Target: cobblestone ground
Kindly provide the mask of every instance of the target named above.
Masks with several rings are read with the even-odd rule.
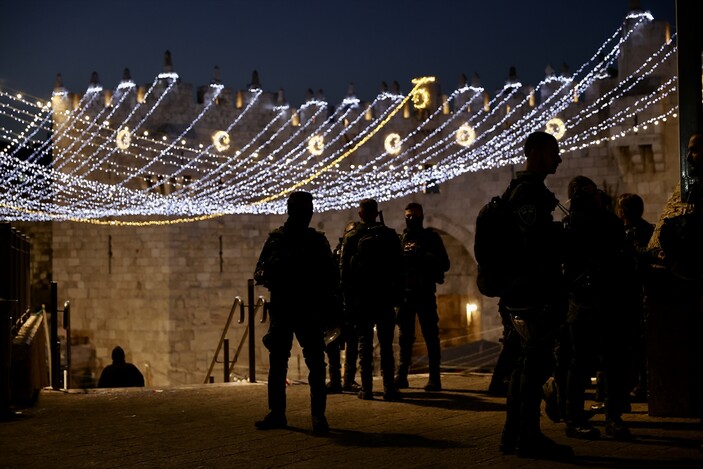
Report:
[[[252,423],[267,413],[265,384],[216,384],[162,389],[73,391],[67,392],[43,391],[36,406],[24,410],[18,419],[0,423],[0,467],[102,468],[119,467],[249,468],[272,467],[352,468],[389,467],[405,468],[494,466],[507,467],[703,467],[703,455],[698,447],[703,443],[703,431],[697,419],[654,418],[647,415],[646,404],[634,404],[632,413],[625,415],[635,437],[629,442],[620,442],[605,436],[595,442],[567,439],[562,426],[542,417],[543,431],[555,440],[573,445],[576,457],[568,462],[540,461],[501,455],[497,449],[504,416],[504,399],[486,395],[489,376],[470,374],[445,374],[443,378],[444,391],[431,394],[422,390],[427,376],[413,376],[401,402],[384,402],[379,391],[374,401],[362,401],[352,394],[329,395],[327,416],[332,430],[328,436],[316,436],[311,432],[308,386],[295,384],[288,388],[288,429],[257,431]],[[603,430],[603,416],[593,418],[594,424]]]

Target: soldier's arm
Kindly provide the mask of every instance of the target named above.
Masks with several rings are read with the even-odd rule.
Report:
[[[430,245],[426,255],[427,255],[430,265],[443,272],[447,272],[450,267],[450,261],[447,252],[440,235],[438,232],[432,229],[428,229],[429,231]]]
[[[257,284],[267,286],[267,270],[271,261],[274,245],[273,239],[270,234],[263,247],[257,262],[254,274],[254,278]]]

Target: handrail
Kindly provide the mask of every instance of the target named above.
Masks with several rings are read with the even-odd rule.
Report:
[[[233,371],[243,347],[244,342],[247,338],[249,329],[249,325],[247,324],[234,356],[230,364],[228,371],[230,375]],[[269,303],[267,303],[263,296],[259,296],[256,304],[254,310],[254,316],[260,307],[263,307],[262,319],[258,322],[263,323],[266,321],[268,313]],[[244,321],[244,316],[243,311],[238,322],[241,325]]]
[[[66,367],[64,370],[64,389],[70,389],[71,365],[71,308],[70,301],[66,300],[64,304],[63,315],[63,327],[66,332]]]
[[[249,278],[247,283],[248,309],[249,314],[248,319],[249,361],[249,382],[252,383],[256,382],[255,342],[255,329],[254,325],[255,315],[257,308],[254,304],[254,280]],[[267,305],[260,296],[260,300],[256,304],[263,304],[263,311],[261,323],[265,322],[268,311]],[[239,319],[243,322],[243,312]]]
[[[235,309],[239,306],[240,310],[240,316],[237,324],[243,324],[245,320],[245,305],[249,313],[247,324],[234,357],[231,363],[229,361],[229,348],[225,352],[225,381],[227,381],[237,361],[242,349],[245,340],[249,339],[249,381],[253,383],[256,382],[255,373],[255,338],[254,334],[255,330],[253,323],[257,312],[261,307],[262,311],[262,316],[259,323],[264,323],[267,319],[269,311],[269,305],[266,301],[263,296],[259,296],[255,304],[254,302],[254,279],[248,279],[248,300],[246,306],[242,301],[240,297],[236,296],[216,350],[214,354],[207,373],[205,377],[204,384],[211,382],[211,375],[223,344],[230,342],[226,339],[226,335],[229,329]]]
[[[263,323],[266,321],[268,314],[268,310],[269,302],[268,304],[263,296],[259,296],[257,301],[254,306],[254,316],[259,308],[263,307],[263,312],[262,317],[258,323]],[[241,308],[240,319],[238,320],[238,324],[242,324],[244,322],[245,316],[244,312],[244,308]]]
[[[227,333],[230,327],[231,322],[235,311],[238,305],[241,311],[241,315],[243,318],[244,310],[244,305],[240,297],[236,296],[230,311],[219,341],[211,362],[207,373],[204,381],[204,385],[208,383],[215,364],[218,356],[223,344]]]

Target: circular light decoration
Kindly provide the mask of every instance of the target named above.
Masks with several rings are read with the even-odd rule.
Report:
[[[320,135],[314,135],[309,139],[308,144],[308,149],[310,153],[316,156],[322,155],[324,148],[324,137]]]
[[[429,91],[425,88],[418,88],[413,94],[412,99],[415,109],[425,109],[429,106],[430,102],[430,96]]]
[[[228,133],[224,131],[216,131],[212,136],[213,145],[218,152],[223,152],[230,148],[230,138]]]
[[[551,118],[547,123],[545,128],[545,132],[550,134],[554,136],[558,140],[562,138],[565,135],[566,129],[564,122],[558,118]]]
[[[123,127],[117,132],[116,139],[115,137],[117,147],[122,150],[126,150],[130,146],[131,142],[131,134],[128,127]]]
[[[474,129],[467,123],[461,125],[457,130],[455,135],[456,141],[459,145],[466,147],[470,146],[474,142],[476,138],[476,134]]]
[[[391,133],[386,136],[384,143],[385,150],[388,154],[395,155],[399,153],[401,149],[401,138],[399,134],[395,133]]]

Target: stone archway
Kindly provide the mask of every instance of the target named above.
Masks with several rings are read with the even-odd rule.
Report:
[[[450,270],[446,273],[444,283],[437,286],[437,301],[439,317],[440,339],[442,348],[454,347],[481,340],[497,341],[503,331],[497,311],[497,304],[492,299],[483,297],[478,290],[476,283],[477,266],[472,254],[474,234],[464,227],[453,222],[448,217],[435,215],[426,218],[426,226],[431,227],[439,232],[447,250],[451,264]],[[425,356],[427,352],[418,322],[416,326],[416,341],[412,356],[419,357]],[[419,368],[415,367],[415,371],[421,371],[422,365],[418,362]]]

